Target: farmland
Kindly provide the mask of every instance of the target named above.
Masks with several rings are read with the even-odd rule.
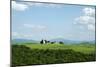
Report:
[[[12,45],[12,65],[15,66],[26,65],[30,65],[45,64],[49,64],[64,63],[71,63],[80,62],[84,62],[95,61],[95,44],[85,44],[87,43],[83,44],[82,43],[78,44],[47,44],[31,43],[19,43],[21,44],[16,44]]]
[[[95,45],[87,45],[77,44],[79,45],[75,44],[77,45],[70,44],[66,45],[68,44],[65,45],[61,44],[63,45],[59,44],[43,44],[45,45],[37,44],[23,44],[26,46],[32,49],[51,49],[55,50],[60,49],[64,50],[65,49],[71,49],[78,52],[87,53],[95,52]]]

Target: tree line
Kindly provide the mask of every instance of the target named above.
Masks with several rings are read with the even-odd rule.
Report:
[[[44,40],[42,39],[40,42],[40,44],[54,44],[58,42],[55,41],[52,41]],[[60,41],[57,43],[61,44],[64,44],[64,42]]]

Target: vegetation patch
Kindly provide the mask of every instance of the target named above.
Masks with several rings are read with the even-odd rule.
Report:
[[[12,45],[12,66],[17,66],[28,65],[32,65],[47,64],[52,64],[63,63],[67,63],[82,62],[95,61],[95,52],[93,53],[94,52],[86,54],[81,52],[77,52],[71,49],[41,49],[35,48],[37,49],[31,49],[31,48],[24,45]]]

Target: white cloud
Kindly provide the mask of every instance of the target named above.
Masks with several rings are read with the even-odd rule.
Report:
[[[42,32],[47,30],[47,27],[42,25],[38,25],[28,24],[23,24],[23,26],[30,29],[31,30],[33,30],[31,31],[37,33],[38,32]]]
[[[91,16],[95,16],[95,9],[91,8],[84,8],[83,11],[85,15]]]
[[[34,35],[29,34],[25,34],[16,32],[12,32],[12,37],[15,38],[30,38]]]
[[[29,28],[33,28],[38,29],[36,28],[41,29],[47,28],[46,27],[42,25],[38,25],[28,24],[22,24],[26,27]]]
[[[25,4],[29,6],[43,6],[44,4],[45,3],[41,3],[31,2],[22,2]]]
[[[39,3],[33,2],[20,2],[12,1],[12,8],[15,10],[19,11],[23,11],[27,9],[32,6],[35,6],[40,7],[40,6],[44,7],[48,7],[57,8],[62,7],[60,5],[51,3],[41,3],[37,2]]]
[[[24,24],[22,25],[28,28],[34,28],[34,25],[30,24]]]
[[[29,38],[33,36],[34,35],[27,34],[23,34],[25,35],[20,35],[25,38]]]
[[[15,10],[19,11],[23,11],[27,9],[28,7],[29,6],[21,3],[18,3],[14,1],[12,1],[12,8]]]
[[[47,30],[46,26],[40,25],[27,24],[23,24],[24,27],[27,27],[23,29],[27,29],[27,33],[23,32],[12,32],[12,38],[32,38],[35,32],[35,34],[37,34],[43,32]],[[28,33],[29,30],[30,33]]]
[[[95,24],[95,17],[87,16],[83,15],[85,16],[81,16],[75,19],[76,23],[83,24]]]
[[[58,4],[49,3],[45,3],[35,2],[24,2],[24,4],[27,4],[29,6],[36,6],[40,7],[40,6],[44,7],[48,7],[57,8],[62,6]]]
[[[76,18],[75,17],[75,21],[74,24],[78,24],[85,27],[86,28],[91,31],[95,31],[95,9],[93,8],[84,8],[82,11],[83,14],[80,16]]]
[[[12,36],[18,36],[18,33],[16,32],[12,32]]]
[[[95,31],[95,26],[91,24],[88,25],[88,30]]]
[[[59,4],[49,3],[43,3],[43,6],[46,7],[57,8],[63,7]]]

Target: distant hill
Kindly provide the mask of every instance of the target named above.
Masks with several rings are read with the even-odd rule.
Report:
[[[86,42],[91,43],[95,43],[95,40],[91,41],[81,41],[69,40],[61,38],[55,38],[57,39],[53,39],[49,41],[54,41],[58,42],[62,41],[62,42],[70,44],[77,43],[81,43]]]
[[[95,39],[94,41],[79,41],[69,40],[61,38],[55,38],[57,39],[52,39],[48,41],[52,42],[56,41],[54,42],[60,42],[61,41],[66,44],[76,44],[81,43],[85,44],[86,43],[90,43],[94,44],[95,43]],[[12,43],[38,43],[40,41],[26,39],[14,39],[13,38]]]
[[[65,43],[80,43],[80,41],[77,41],[69,40],[61,38],[56,38],[58,39],[53,39],[49,41],[53,41],[60,42],[61,41]]]
[[[14,39],[13,38],[12,43],[34,43],[38,42],[38,41],[26,39]]]

